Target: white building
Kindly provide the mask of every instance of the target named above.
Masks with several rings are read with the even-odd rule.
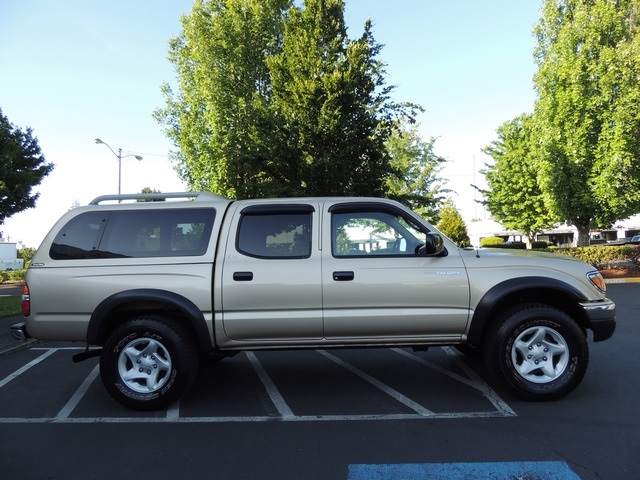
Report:
[[[467,228],[470,239],[473,246],[479,246],[482,239],[485,238],[495,236],[503,238],[507,241],[519,241],[526,242],[526,236],[521,232],[503,229],[502,225],[492,220],[480,220],[468,223]],[[609,229],[591,231],[592,243],[600,243],[625,239],[640,234],[640,213],[622,221],[617,222]],[[536,240],[549,242],[559,246],[575,246],[577,242],[577,230],[574,226],[564,224],[544,231],[536,236]]]
[[[10,242],[6,242],[4,238],[0,237],[0,271],[9,270],[18,270],[23,268],[24,264],[24,260],[20,258],[17,258],[17,244]]]

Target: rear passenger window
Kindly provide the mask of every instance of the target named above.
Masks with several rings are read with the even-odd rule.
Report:
[[[50,250],[50,258],[58,260],[67,259],[98,258],[98,249],[101,238],[109,216],[109,212],[92,212],[82,214],[74,218],[65,225],[58,233],[55,238]]]
[[[311,254],[311,237],[312,207],[308,206],[305,211],[283,211],[269,212],[265,211],[243,212],[239,226],[237,238],[237,250],[242,253],[251,257],[291,259],[308,258]]]
[[[93,213],[80,215],[69,222],[59,233],[51,247],[50,256],[54,259],[167,257],[182,256],[200,256],[205,254],[210,237],[216,212],[212,209],[169,209],[165,210],[142,210],[114,211],[102,216]],[[85,239],[87,231],[92,232],[91,240]]]

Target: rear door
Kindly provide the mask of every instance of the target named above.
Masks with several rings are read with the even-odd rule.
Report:
[[[318,222],[318,204],[313,202],[284,203],[280,202],[247,204],[239,202],[231,207],[234,211],[227,240],[222,273],[222,317],[225,336],[231,340],[256,343],[262,341],[287,344],[322,339],[321,260],[317,242]]]
[[[331,341],[343,340],[352,343],[383,343],[387,340],[404,341],[431,339],[442,341],[448,339],[459,340],[466,327],[469,314],[469,283],[462,260],[456,249],[445,256],[427,256],[420,246],[424,244],[429,228],[395,204],[370,201],[358,203],[348,202],[327,207],[323,218],[324,232],[323,242],[330,248],[323,248],[324,320],[325,337]]]

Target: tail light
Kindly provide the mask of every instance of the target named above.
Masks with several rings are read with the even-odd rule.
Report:
[[[22,296],[21,309],[23,316],[28,317],[30,314],[31,309],[30,300],[30,295],[28,285],[24,282],[22,289]]]

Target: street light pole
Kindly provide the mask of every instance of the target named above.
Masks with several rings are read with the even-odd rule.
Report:
[[[122,149],[118,147],[118,152],[115,151],[110,145],[103,141],[99,137],[93,140],[97,144],[103,144],[107,146],[111,151],[118,159],[118,195],[122,194],[121,193],[121,189],[122,167],[122,159],[131,156],[135,157],[139,161],[143,159],[143,157],[135,154],[122,155]]]

